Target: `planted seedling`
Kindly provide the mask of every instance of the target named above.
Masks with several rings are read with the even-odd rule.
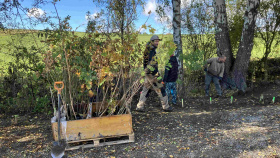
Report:
[[[263,104],[264,104],[264,98],[263,94],[261,94],[259,102]]]
[[[14,115],[14,120],[15,118],[14,123],[15,124],[17,124],[19,116],[20,115]]]

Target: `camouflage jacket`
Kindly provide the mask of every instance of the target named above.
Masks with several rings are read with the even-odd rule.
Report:
[[[152,42],[148,42],[146,45],[145,52],[144,50],[143,56],[144,54],[143,60],[144,58],[143,65],[146,73],[149,74],[156,75],[158,72],[158,64],[156,60],[156,47],[155,47],[150,43]],[[147,66],[150,65],[153,69],[153,71]]]

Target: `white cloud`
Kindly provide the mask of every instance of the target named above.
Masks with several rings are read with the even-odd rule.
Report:
[[[170,29],[174,28],[172,26],[173,12],[172,7],[165,7],[164,10],[165,16],[162,17],[156,14],[155,15],[154,20],[158,23],[162,24],[164,28]]]
[[[98,13],[96,13],[89,15],[85,15],[85,19],[88,21],[96,19],[99,15]]]
[[[156,0],[148,0],[145,6],[145,10],[144,13],[147,17],[149,15],[148,12],[151,11],[151,13],[155,13],[156,9],[158,4],[157,4]],[[181,9],[185,8],[187,7],[191,4],[192,0],[181,0]],[[172,3],[170,3],[171,8],[172,7]]]
[[[164,17],[160,17],[160,16],[156,14],[156,11],[157,5],[161,5],[157,3],[156,0],[148,0],[146,3],[145,8],[143,14],[147,16],[149,15],[148,12],[151,11],[151,14],[154,14],[154,18],[155,22],[162,24],[164,28],[169,30],[173,28],[172,23],[173,15],[172,4],[171,2],[169,7],[164,7],[165,16]],[[194,0],[181,0],[181,9],[187,8]],[[141,30],[141,32],[145,32],[147,30]]]
[[[161,17],[157,15],[155,15],[155,21],[161,23],[169,23],[171,20],[172,22],[173,14],[172,12],[166,12],[165,10],[165,13],[166,15],[162,17]]]
[[[28,14],[27,12],[28,17],[34,17],[39,19],[45,17],[46,14],[42,9],[38,8],[31,8],[28,12]]]
[[[148,1],[145,7],[144,13],[147,17],[149,14],[147,13],[151,11],[151,13],[155,13],[157,5],[156,0],[148,0]]]

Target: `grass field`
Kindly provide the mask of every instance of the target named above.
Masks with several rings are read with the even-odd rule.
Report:
[[[0,72],[5,72],[7,68],[7,64],[14,61],[11,55],[8,55],[16,49],[12,46],[25,46],[29,48],[33,45],[42,49],[46,49],[48,47],[41,42],[39,42],[45,38],[43,37],[38,37],[38,34],[35,30],[33,33],[24,31],[12,31],[8,34],[6,34],[2,32],[0,32]],[[261,39],[255,39],[255,43],[252,51],[251,60],[256,60],[261,59],[263,55],[265,50],[264,44],[262,43]],[[273,48],[269,58],[276,58],[280,57],[280,46]],[[149,41],[151,35],[145,34],[147,35],[139,35],[139,43],[143,43],[144,44]],[[172,35],[159,35],[159,37],[163,39],[163,41],[170,39],[172,40]],[[85,33],[79,32],[75,33],[79,36],[83,36],[84,34]],[[187,45],[188,43],[183,41],[183,45]]]
[[[37,32],[32,32],[34,33],[28,32],[18,31],[17,33],[15,32],[9,32],[9,34],[6,34],[2,32],[0,32],[0,72],[1,74],[7,70],[8,66],[7,66],[9,62],[13,62],[14,60],[14,58],[10,55],[13,53],[18,50],[15,48],[19,47],[23,47],[23,46],[30,50],[31,46],[35,46],[37,48],[44,49],[48,47],[43,43],[39,41],[43,40],[42,39],[41,36],[39,39]]]

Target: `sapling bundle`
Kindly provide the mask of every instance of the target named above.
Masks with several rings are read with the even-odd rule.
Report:
[[[51,34],[45,42],[49,45],[49,48],[44,55],[45,69],[44,73],[46,74],[51,86],[56,81],[64,81],[65,87],[61,93],[62,103],[62,107],[61,111],[65,113],[67,120],[80,119],[110,115],[116,115],[128,113],[130,112],[129,108],[132,101],[133,96],[138,92],[142,85],[140,82],[141,78],[141,71],[139,68],[141,64],[140,60],[141,56],[138,55],[141,50],[141,45],[139,45],[135,39],[137,39],[136,35],[131,36],[129,40],[120,43],[118,39],[107,39],[97,38],[102,34],[94,33],[88,33],[90,34],[83,37],[75,35],[75,32],[71,31],[71,27],[65,28],[51,32]],[[60,25],[68,25],[67,19],[63,20]],[[51,93],[55,93],[55,91],[51,89]],[[53,105],[55,106],[55,101],[53,101]]]

